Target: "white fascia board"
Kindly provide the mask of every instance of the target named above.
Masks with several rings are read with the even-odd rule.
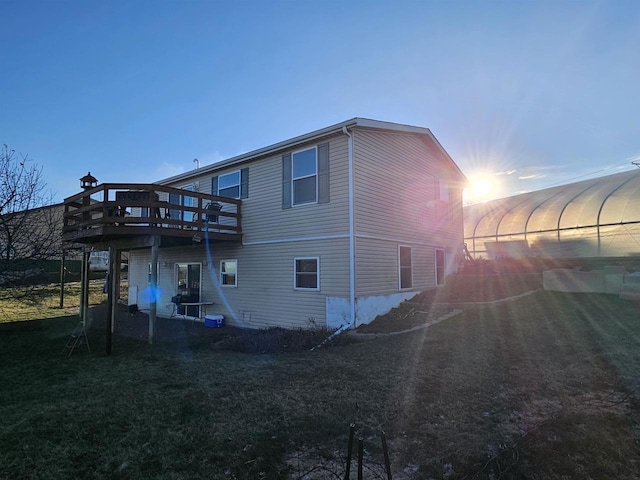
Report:
[[[356,124],[356,119],[352,119],[347,121],[299,136],[259,149],[243,154],[194,170],[161,180],[155,183],[162,184],[167,184],[172,183],[189,178],[196,175],[200,175],[209,173],[231,166],[274,154],[280,151],[293,148],[299,145],[310,142],[317,139],[342,132],[343,126],[350,127]]]
[[[355,118],[357,127],[368,128],[406,133],[412,133],[426,135],[433,141],[436,146],[449,162],[453,165],[460,176],[463,183],[469,183],[467,178],[456,163],[436,138],[429,128],[387,122],[364,118]]]
[[[355,126],[365,128],[370,128],[379,130],[398,131],[396,132],[412,133],[425,134],[432,135],[428,128],[388,122],[365,118],[355,118]]]
[[[343,127],[351,128],[357,127],[398,132],[421,134],[429,136],[445,156],[456,168],[463,179],[467,180],[457,165],[436,139],[428,128],[381,121],[365,118],[356,117],[349,120],[302,135],[225,160],[155,182],[162,185],[178,182],[195,176],[204,175],[232,166],[267,156],[325,137],[342,132]]]

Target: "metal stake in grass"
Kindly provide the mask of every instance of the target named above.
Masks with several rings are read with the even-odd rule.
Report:
[[[381,435],[380,433],[381,438],[384,457],[385,466],[387,477],[388,480],[392,480],[392,476],[391,471],[387,445],[386,440],[385,432],[381,430]]]
[[[358,480],[363,480],[363,439],[361,436],[358,440]]]
[[[349,480],[350,475],[350,471],[352,456],[352,447],[355,428],[355,423],[351,423],[350,428],[349,439],[348,444],[347,461],[345,475],[345,480]]]

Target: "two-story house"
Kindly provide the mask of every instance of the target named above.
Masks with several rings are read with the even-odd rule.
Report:
[[[180,292],[194,302],[210,303],[206,312],[224,315],[227,324],[249,328],[279,326],[287,328],[347,328],[364,324],[418,293],[445,284],[446,275],[456,270],[463,241],[462,191],[466,178],[428,129],[361,118],[356,118],[157,182],[159,202],[169,204],[166,222],[207,220],[186,243],[166,243],[157,250],[157,294],[147,295],[153,269],[149,247],[129,250],[129,283],[140,309],[157,299],[157,315],[170,316],[176,309],[171,299]],[[207,199],[196,196],[213,195],[238,200],[228,203],[215,202],[221,211],[196,212]],[[182,307],[182,313],[202,317],[202,307]],[[228,224],[232,234],[226,242],[223,234]],[[166,223],[166,230],[183,227]],[[140,213],[149,222],[149,212]]]

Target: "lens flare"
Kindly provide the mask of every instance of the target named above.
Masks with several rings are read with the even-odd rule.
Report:
[[[479,178],[472,181],[471,188],[471,193],[475,199],[484,199],[488,197],[492,192],[494,188],[493,183],[489,179],[485,178]]]

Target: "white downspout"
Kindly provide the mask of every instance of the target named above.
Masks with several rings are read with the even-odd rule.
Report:
[[[344,325],[334,332],[317,346],[310,349],[312,351],[322,346],[332,338],[351,328],[356,326],[355,285],[355,251],[354,228],[354,197],[353,164],[353,139],[346,126],[343,126],[342,131],[348,138],[348,166],[349,210],[349,287],[350,313],[350,320],[348,324]]]
[[[354,213],[354,182],[353,159],[353,138],[345,125],[342,130],[348,138],[348,176],[349,198],[349,256],[350,282],[349,286],[350,304],[350,324],[340,330],[353,327],[357,327],[356,321],[355,288],[355,256]]]

